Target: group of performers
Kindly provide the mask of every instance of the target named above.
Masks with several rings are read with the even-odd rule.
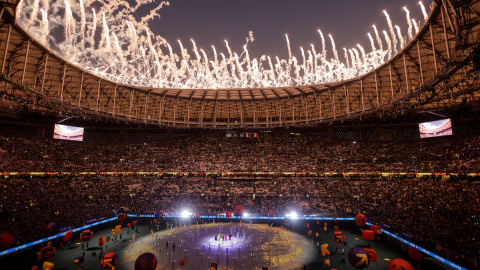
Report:
[[[222,241],[222,242],[231,240],[232,236],[231,234],[227,236],[227,235],[219,233],[219,234],[215,236],[215,241]]]

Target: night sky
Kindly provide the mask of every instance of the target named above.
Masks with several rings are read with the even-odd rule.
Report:
[[[319,0],[179,0],[172,0],[169,5],[160,10],[161,19],[150,24],[152,31],[165,37],[177,52],[178,38],[190,50],[192,45],[190,39],[194,39],[198,47],[211,52],[211,45],[215,45],[218,52],[226,52],[224,40],[227,39],[231,48],[237,52],[241,52],[249,31],[253,31],[255,41],[248,45],[250,56],[257,57],[266,54],[272,57],[288,58],[288,51],[284,34],[288,34],[291,43],[292,53],[297,56],[301,56],[300,45],[306,50],[310,49],[310,44],[314,44],[317,51],[321,51],[321,39],[316,29],[321,29],[327,40],[327,49],[331,58],[331,47],[328,37],[328,33],[333,35],[340,56],[343,60],[343,47],[352,48],[359,42],[369,53],[371,49],[367,33],[373,34],[372,24],[376,25],[379,31],[388,30],[387,22],[382,10],[388,11],[394,25],[400,25],[402,33],[406,37],[408,28],[405,17],[404,5],[410,10],[411,17],[423,23],[423,18],[418,0],[348,0],[323,1]],[[429,14],[431,0],[423,2]],[[148,5],[142,8],[148,9]]]

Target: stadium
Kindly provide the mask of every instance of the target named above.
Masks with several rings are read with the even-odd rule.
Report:
[[[179,44],[180,52],[151,32],[143,19],[137,21],[124,12],[128,1],[117,4],[103,1],[0,0],[0,269],[374,269],[480,269],[480,162],[480,2],[476,0],[435,0],[425,6],[420,2],[416,7],[424,17],[413,21],[406,6],[408,33],[403,33],[384,10],[388,30],[368,34],[371,50],[359,44],[339,55],[333,38],[318,31],[322,44],[317,51],[313,44],[296,57],[290,47],[289,37],[285,34],[289,55],[284,59],[250,54],[247,47],[254,39],[251,31],[242,52],[233,52],[226,41],[226,52],[208,51]],[[161,3],[143,18],[150,18],[168,2]],[[106,19],[105,7],[118,17]]]

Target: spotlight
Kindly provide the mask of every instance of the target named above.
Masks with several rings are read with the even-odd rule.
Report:
[[[185,218],[190,217],[192,215],[191,212],[187,211],[189,210],[185,210],[181,212],[180,217]]]
[[[298,214],[294,212],[292,212],[286,215],[286,216],[291,218],[292,219],[297,219],[298,218]]]
[[[244,212],[242,216],[244,217],[248,217],[250,215],[246,212]]]

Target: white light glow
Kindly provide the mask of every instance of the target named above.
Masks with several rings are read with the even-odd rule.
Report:
[[[152,0],[142,0],[134,7],[130,7],[127,1],[84,1],[53,1],[45,0],[39,6],[39,0],[19,1],[16,11],[18,24],[44,45],[72,63],[88,72],[117,83],[135,86],[159,88],[202,89],[261,88],[321,84],[356,78],[377,68],[402,49],[397,44],[397,38],[388,13],[384,11],[389,32],[383,31],[388,49],[383,49],[382,40],[374,26],[375,36],[379,46],[377,50],[371,36],[370,40],[372,49],[369,53],[360,45],[346,50],[352,55],[340,58],[338,54],[333,36],[329,34],[327,42],[320,28],[318,32],[321,38],[321,52],[316,52],[314,44],[311,45],[312,50],[291,50],[289,36],[285,34],[288,57],[283,59],[276,57],[274,62],[268,54],[257,57],[250,56],[247,46],[254,41],[253,31],[249,31],[242,52],[234,52],[225,40],[224,53],[218,52],[212,44],[212,51],[205,51],[195,45],[195,41],[191,39],[191,46],[184,47],[180,41],[173,47],[160,35],[154,34],[148,26],[157,18],[162,7],[170,5],[169,1],[162,1],[143,18],[137,18],[137,10],[155,2]],[[408,9],[404,7],[408,28],[408,35],[406,39],[399,36],[401,46],[414,39],[413,27],[417,28],[417,24],[413,24]],[[101,4],[97,15],[91,4],[97,2]],[[59,29],[63,29],[63,38],[59,34]],[[427,14],[422,4],[422,14]],[[327,48],[331,49],[327,55]],[[398,27],[397,32],[401,33]]]
[[[298,218],[298,214],[294,212],[292,212],[286,215],[286,216],[291,218],[292,219],[297,219]]]
[[[193,214],[191,212],[187,210],[183,210],[180,215],[180,217],[184,218],[189,217]]]

